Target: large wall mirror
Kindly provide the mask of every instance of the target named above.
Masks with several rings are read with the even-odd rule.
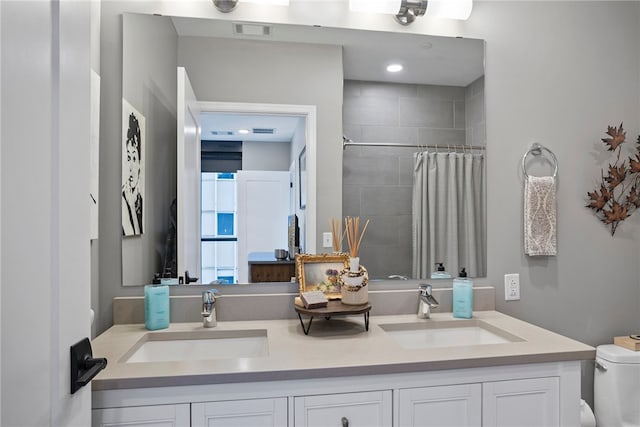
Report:
[[[176,182],[178,115],[176,68],[184,66],[197,99],[206,105],[233,105],[231,113],[223,109],[202,113],[202,156],[199,168],[205,172],[200,185],[210,191],[222,191],[235,176],[234,157],[247,172],[265,170],[282,172],[290,189],[283,202],[289,212],[277,226],[285,229],[283,240],[265,253],[280,247],[288,249],[288,226],[291,215],[298,217],[303,250],[312,254],[333,251],[322,246],[322,233],[329,231],[329,219],[355,215],[372,221],[361,248],[361,257],[372,278],[430,276],[432,258],[446,263],[444,251],[428,256],[419,252],[416,259],[424,265],[416,274],[413,248],[413,183],[418,153],[423,153],[425,166],[439,161],[428,156],[451,154],[484,158],[484,42],[480,40],[281,24],[267,25],[217,20],[124,13],[123,18],[123,98],[144,120],[146,129],[142,155],[144,169],[144,233],[122,238],[123,286],[148,284],[155,273],[172,267],[174,246],[170,229],[175,217],[172,203],[179,192]],[[481,230],[482,241],[476,244],[473,265],[464,260],[474,277],[486,275],[486,246],[484,208],[484,180],[476,187],[479,210],[470,223]],[[439,245],[451,253],[471,245],[451,228],[427,229],[424,236],[438,235]],[[315,149],[305,149],[309,129],[306,114],[269,112],[264,106],[314,108]],[[227,230],[239,226],[227,215],[202,215],[202,225]],[[248,253],[230,255],[234,250],[205,250],[198,263],[205,267],[205,257],[233,258],[245,264]],[[389,75],[382,67],[392,61],[403,64],[404,71]],[[212,276],[202,270],[190,274],[201,278],[200,283],[210,284]],[[226,271],[218,275],[239,281],[240,273]],[[243,104],[261,106],[257,113],[238,108]],[[231,160],[224,166],[210,166],[224,157]],[[314,194],[315,206],[304,203],[310,192]],[[453,272],[459,267],[457,257],[447,269]],[[304,187],[313,172],[314,188]],[[239,129],[249,129],[250,135],[234,135]],[[212,201],[200,200],[203,213]]]

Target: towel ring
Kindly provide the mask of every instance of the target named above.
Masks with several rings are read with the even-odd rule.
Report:
[[[541,155],[543,150],[549,153],[553,161],[554,171],[552,176],[554,179],[557,175],[558,169],[558,163],[557,159],[555,155],[552,151],[541,144],[537,143],[533,143],[531,147],[524,155],[522,159],[522,170],[525,177],[528,178],[529,176],[526,171],[526,166],[525,164],[527,156],[530,154],[537,155],[535,156]]]

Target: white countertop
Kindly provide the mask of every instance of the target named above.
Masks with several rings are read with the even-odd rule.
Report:
[[[595,359],[595,348],[495,311],[474,311],[474,318],[521,338],[519,342],[406,350],[378,325],[397,323],[459,321],[449,313],[433,313],[430,319],[418,319],[416,315],[370,316],[369,330],[365,331],[363,314],[329,319],[314,318],[308,335],[304,335],[299,319],[220,322],[210,331],[255,330],[266,330],[268,339],[268,355],[264,357],[143,363],[124,363],[125,356],[147,333],[190,332],[203,331],[202,323],[172,323],[168,329],[149,331],[141,324],[114,325],[92,342],[94,356],[108,358],[108,366],[92,382],[93,390],[102,390],[241,382],[285,380],[331,376],[385,374],[433,370],[469,368],[505,365]],[[309,318],[302,317],[306,325]]]

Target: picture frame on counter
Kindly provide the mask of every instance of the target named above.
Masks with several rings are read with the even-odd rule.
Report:
[[[341,299],[341,291],[339,279],[340,272],[349,267],[349,258],[348,254],[296,254],[295,260],[296,266],[296,273],[299,285],[299,292],[321,291],[328,299]]]

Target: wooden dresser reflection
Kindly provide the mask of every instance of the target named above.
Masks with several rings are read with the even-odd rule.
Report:
[[[287,259],[283,260],[279,260],[275,259],[273,252],[253,252],[248,254],[249,281],[253,283],[258,282],[290,282],[291,278],[295,276],[295,261]]]

